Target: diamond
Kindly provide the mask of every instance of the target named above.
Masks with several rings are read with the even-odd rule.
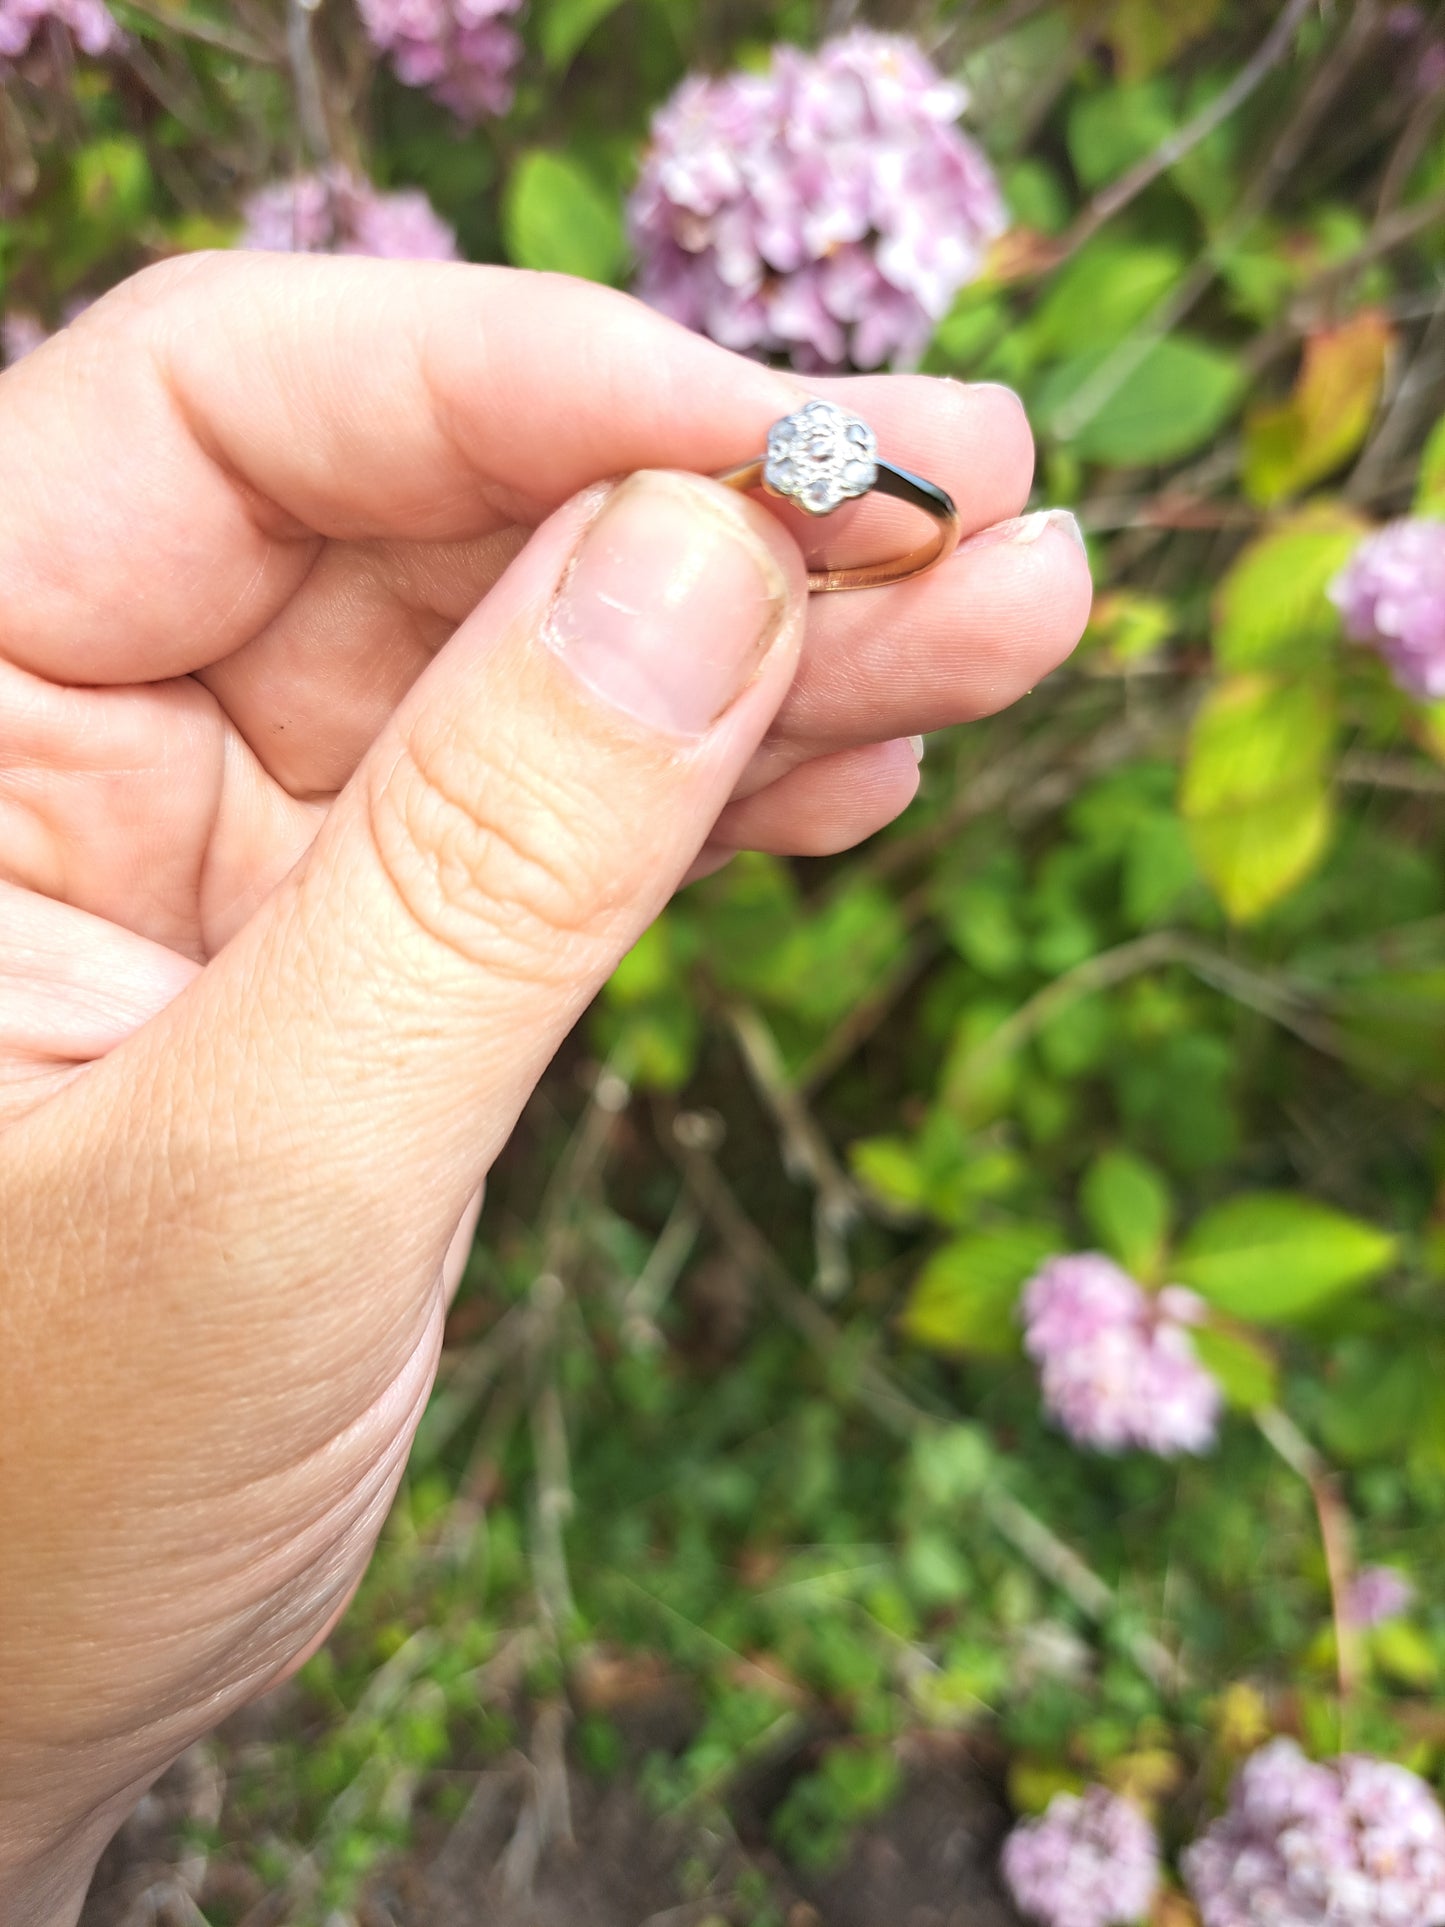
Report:
[[[764,486],[813,515],[828,514],[844,501],[867,493],[876,484],[876,437],[865,422],[832,403],[815,398],[793,414],[774,423],[768,431]]]

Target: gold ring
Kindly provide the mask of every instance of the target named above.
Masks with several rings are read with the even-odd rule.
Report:
[[[930,539],[899,557],[853,567],[810,571],[807,584],[812,593],[885,586],[922,573],[950,556],[961,535],[958,511],[950,496],[935,484],[878,458],[876,437],[865,421],[832,403],[817,398],[769,428],[766,453],[719,473],[713,478],[741,491],[758,487],[815,517],[828,516],[844,503],[875,491],[912,504],[931,516],[938,526]]]

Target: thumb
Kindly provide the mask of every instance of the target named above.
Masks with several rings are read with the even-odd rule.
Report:
[[[295,1372],[342,1389],[351,1369],[379,1389],[436,1324],[435,1283],[450,1235],[549,1060],[582,1010],[682,879],[784,696],[796,662],[807,590],[801,556],[763,507],[699,476],[650,471],[578,498],[548,520],[409,693],[337,802],[302,865],[182,995],[34,1118],[51,1132],[57,1210],[107,1225],[106,1257],[154,1281],[161,1349],[177,1361],[176,1398],[198,1396],[180,1361],[198,1345],[223,1374],[250,1372],[247,1410],[296,1421]],[[257,1342],[280,1366],[254,1384]],[[139,1340],[134,1300],[125,1310],[127,1343]],[[123,1200],[140,1186],[143,1207],[128,1215]],[[221,1270],[224,1291],[197,1287]]]

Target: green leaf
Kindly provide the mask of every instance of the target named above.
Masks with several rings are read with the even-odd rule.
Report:
[[[1125,1150],[1109,1150],[1098,1157],[1085,1173],[1079,1192],[1083,1215],[1104,1249],[1135,1277],[1151,1283],[1159,1277],[1173,1213],[1169,1189],[1160,1171],[1143,1159]]]
[[[1244,372],[1236,359],[1205,341],[1177,333],[1137,351],[1127,345],[1080,354],[1055,369],[1036,391],[1035,408],[1045,432],[1070,447],[1081,458],[1121,467],[1163,463],[1187,455],[1210,441],[1233,412],[1244,385]]]
[[[1160,146],[1175,129],[1176,115],[1168,88],[1159,81],[1104,88],[1077,101],[1069,117],[1066,137],[1069,154],[1082,185],[1090,190],[1115,177]]]
[[[1020,1344],[1014,1309],[1021,1287],[1044,1260],[1061,1248],[1057,1231],[1042,1225],[1018,1225],[961,1237],[941,1247],[923,1268],[910,1293],[901,1318],[902,1330],[916,1343],[947,1354],[975,1353],[999,1356],[1012,1354]]]
[[[1237,1409],[1255,1411],[1278,1402],[1279,1366],[1272,1354],[1259,1342],[1237,1331],[1208,1326],[1192,1331],[1191,1340],[1200,1362],[1218,1381],[1229,1404]]]
[[[1315,867],[1328,845],[1333,822],[1326,770],[1335,732],[1333,689],[1324,681],[1284,681],[1262,676],[1237,676],[1216,685],[1195,720],[1182,779],[1180,804],[1200,866],[1230,917],[1242,923],[1254,919],[1283,897]]]
[[[1276,523],[1269,532],[1243,550],[1222,581],[1215,602],[1214,651],[1220,667],[1230,670],[1264,669],[1299,670],[1316,664],[1328,654],[1339,634],[1339,618],[1325,591],[1368,527],[1364,520],[1342,504],[1321,502]]]
[[[1441,417],[1428,438],[1422,456],[1414,507],[1418,515],[1445,517],[1445,416]]]
[[[1378,402],[1395,333],[1381,313],[1366,309],[1338,326],[1317,331],[1306,340],[1301,368],[1293,393],[1284,403],[1258,406],[1246,417],[1243,484],[1249,498],[1267,507],[1293,496],[1340,467],[1363,444]]]
[[[1090,244],[1061,269],[1022,331],[1032,355],[1043,360],[1077,355],[1086,350],[1113,346],[1145,320],[1181,278],[1188,262],[1180,251],[1166,246],[1124,243],[1101,239]]]
[[[503,230],[509,256],[518,267],[564,273],[605,283],[616,278],[626,257],[620,212],[615,202],[572,156],[535,148],[522,156],[509,178],[503,204]]]
[[[1394,1263],[1398,1240],[1377,1227],[1294,1193],[1257,1193],[1238,1196],[1208,1212],[1192,1228],[1171,1265],[1173,1276],[1228,1314],[1265,1323],[1286,1323],[1309,1316],[1324,1304],[1369,1282]]]
[[[621,0],[546,0],[546,5],[539,10],[538,31],[540,45],[546,65],[553,70],[565,68],[595,29],[621,4]]]
[[[850,1147],[849,1161],[855,1174],[865,1189],[886,1206],[903,1213],[923,1210],[926,1194],[926,1176],[912,1141],[896,1137],[878,1137],[857,1142]]]

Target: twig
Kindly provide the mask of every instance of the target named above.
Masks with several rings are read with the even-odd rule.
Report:
[[[640,1272],[623,1297],[619,1318],[622,1341],[632,1352],[655,1348],[662,1341],[656,1321],[695,1245],[701,1220],[685,1194],[680,1195]]]
[[[323,92],[313,39],[313,20],[321,0],[287,0],[287,48],[296,99],[298,122],[309,162],[328,162],[332,157],[332,147],[325,109]]]
[[[1336,1640],[1342,1746],[1349,1707],[1362,1675],[1361,1637],[1349,1604],[1353,1572],[1352,1523],[1336,1477],[1319,1453],[1289,1417],[1277,1407],[1266,1407],[1255,1414],[1258,1429],[1284,1462],[1308,1484],[1317,1515],[1331,1594]]]
[[[1387,407],[1377,421],[1348,480],[1345,493],[1352,502],[1370,501],[1389,462],[1405,450],[1417,426],[1437,414],[1445,389],[1445,280],[1437,291],[1435,305],[1417,349],[1402,374]]]
[[[1380,788],[1421,795],[1445,795],[1445,768],[1379,753],[1355,752],[1343,758],[1338,771],[1339,780],[1352,786]]]
[[[1185,934],[1167,929],[1134,939],[1085,960],[1040,989],[979,1043],[959,1068],[964,1079],[988,1070],[1021,1047],[1061,1011],[1082,998],[1156,968],[1177,964],[1210,986],[1253,1009],[1324,1054],[1346,1058],[1351,1054],[1349,1041],[1332,1026],[1307,1014],[1308,995],[1214,953]]]
[[[848,1369],[840,1395],[852,1398],[892,1435],[905,1441],[952,1421],[949,1412],[929,1410],[901,1387],[875,1358],[859,1351],[826,1310],[796,1284],[787,1266],[743,1211],[710,1154],[687,1127],[687,1116],[675,1114],[663,1138],[701,1212],[743,1265],[766,1286],[778,1310],[827,1363],[846,1356]],[[1102,1621],[1114,1610],[1117,1595],[1040,1517],[992,1482],[979,1493],[979,1508],[994,1528],[1089,1620]],[[1127,1649],[1137,1667],[1161,1692],[1174,1693],[1184,1681],[1179,1660],[1151,1635],[1142,1632],[1129,1635]]]
[[[790,1078],[776,1042],[762,1015],[749,1005],[731,1005],[725,1013],[754,1087],[778,1127],[785,1169],[794,1180],[812,1184],[816,1194],[814,1225],[817,1264],[816,1289],[823,1298],[833,1300],[845,1294],[852,1280],[846,1240],[863,1213],[858,1190],[838,1163],[830,1144]]]
[[[1050,265],[1056,268],[1083,247],[1109,221],[1215,131],[1246,102],[1286,55],[1298,27],[1315,4],[1315,0],[1289,0],[1253,57],[1212,101],[1117,181],[1099,192],[1076,218],[1062,238]]]

